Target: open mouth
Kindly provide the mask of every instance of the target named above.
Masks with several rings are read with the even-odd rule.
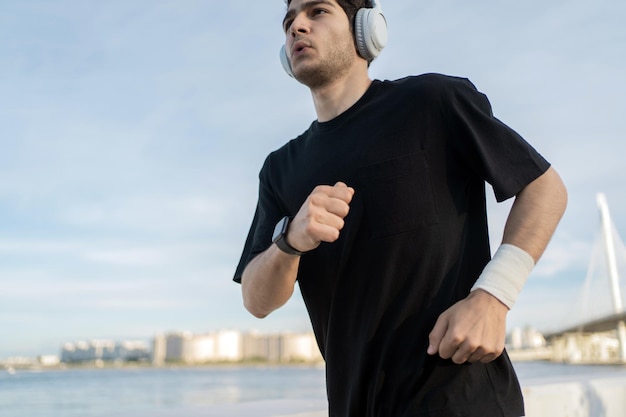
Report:
[[[293,52],[291,53],[295,55],[301,53],[307,49],[310,48],[310,45],[305,42],[300,41],[295,44],[294,45],[292,50]]]

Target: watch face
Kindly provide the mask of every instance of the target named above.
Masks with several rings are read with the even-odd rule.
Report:
[[[283,237],[287,230],[289,219],[288,217],[285,217],[279,221],[276,225],[274,231],[272,241],[275,242],[281,238],[282,237]]]

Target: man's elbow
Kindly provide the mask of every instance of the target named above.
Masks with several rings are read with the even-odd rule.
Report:
[[[248,312],[252,314],[255,318],[259,319],[263,319],[268,316],[271,312],[260,308],[257,304],[252,302],[245,297],[244,298],[244,303],[243,301],[244,306]]]
[[[269,315],[269,313],[259,312],[261,311],[256,311],[248,309],[248,310],[255,318],[259,319],[263,319]]]
[[[293,294],[295,282],[289,276],[285,279],[281,279],[282,274],[274,274],[261,269],[263,273],[259,273],[259,268],[256,267],[256,257],[245,269],[242,275],[241,284],[243,303],[244,307],[255,317],[261,319],[266,317],[271,313],[285,304]]]
[[[242,281],[242,292],[243,304],[246,310],[258,319],[262,319],[268,316],[274,309],[269,306],[267,302],[264,302],[263,298],[259,296],[259,291],[252,287],[248,285],[244,278]]]

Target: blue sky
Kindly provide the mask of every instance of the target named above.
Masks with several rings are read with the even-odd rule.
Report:
[[[270,331],[310,329],[299,294],[281,310],[260,321],[249,316],[241,306],[239,287],[231,281],[255,206],[258,171],[266,154],[303,131],[315,117],[308,90],[283,74],[278,58],[284,2],[229,2],[210,0],[114,0],[103,2],[68,0],[5,0],[0,3],[0,342],[0,357],[57,353],[62,342],[94,338],[147,339],[157,332],[183,329],[199,332],[230,328]],[[509,326],[531,325],[549,331],[573,321],[599,223],[595,194],[605,192],[619,233],[626,237],[626,196],[624,192],[626,143],[626,27],[626,3],[615,0],[504,1],[486,0],[472,3],[455,0],[428,2],[393,0],[383,4],[390,28],[390,44],[370,69],[371,77],[388,80],[411,74],[435,72],[468,77],[489,96],[496,116],[517,130],[553,163],[570,189],[569,209],[544,258],[540,261],[509,318]],[[497,243],[509,205],[490,202],[491,232]]]

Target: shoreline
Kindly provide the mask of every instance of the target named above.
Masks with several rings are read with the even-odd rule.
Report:
[[[162,364],[154,364],[150,362],[114,362],[104,361],[101,363],[95,361],[90,362],[76,363],[61,363],[57,365],[47,366],[39,364],[0,364],[0,371],[5,371],[10,373],[18,371],[48,371],[71,370],[95,370],[126,369],[182,369],[239,368],[243,367],[248,368],[309,368],[324,369],[324,362],[272,362],[252,361],[230,362],[211,362],[195,364],[173,362]]]

